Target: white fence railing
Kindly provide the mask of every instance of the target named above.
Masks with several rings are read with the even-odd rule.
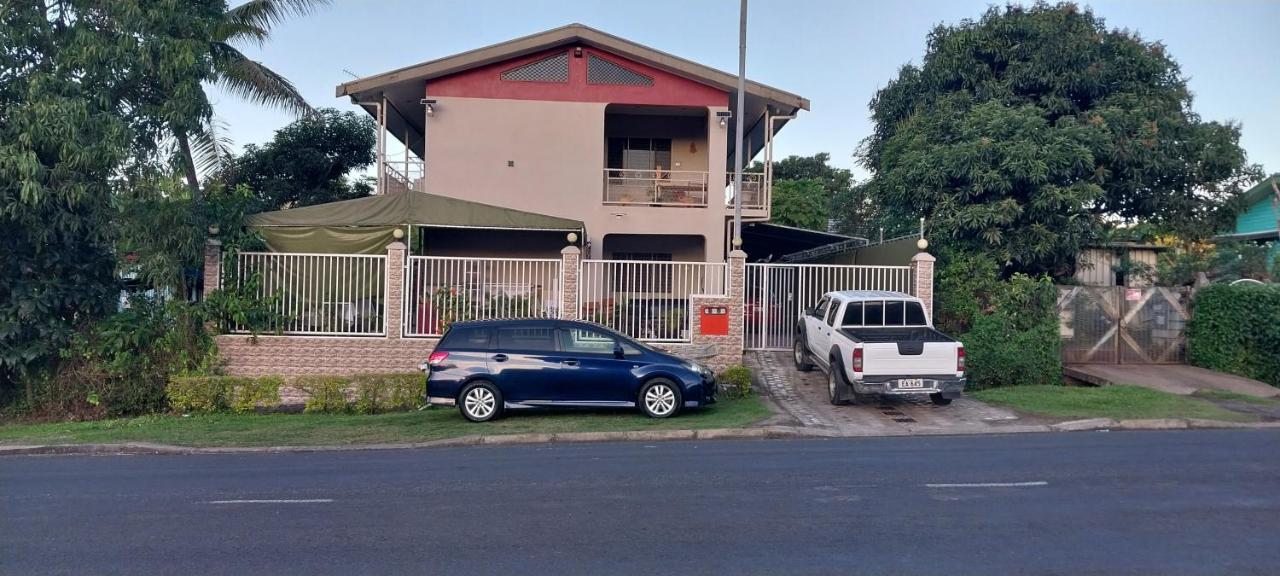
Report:
[[[355,255],[242,252],[236,256],[235,281],[240,288],[247,288],[259,301],[268,303],[273,313],[267,327],[257,326],[261,332],[306,335],[372,336],[385,334],[386,255]],[[234,332],[248,332],[249,326],[234,325],[229,328]]]
[[[407,259],[405,279],[404,334],[408,336],[440,336],[451,322],[462,320],[526,317],[558,317],[562,280],[561,259],[527,259],[414,256]]]
[[[770,263],[746,264],[743,307],[745,348],[750,349],[790,349],[794,338],[796,321],[808,307],[815,305],[826,292],[841,290],[875,290],[911,293],[913,282],[910,266],[843,265]]]
[[[582,319],[599,323],[634,338],[657,342],[689,342],[691,333],[690,300],[691,295],[725,295],[727,264],[721,263],[646,261],[583,260],[579,280],[579,314]]]

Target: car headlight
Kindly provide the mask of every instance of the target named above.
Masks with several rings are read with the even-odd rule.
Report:
[[[708,376],[712,374],[710,369],[698,363],[690,361],[684,363],[685,367],[699,374],[704,376]]]

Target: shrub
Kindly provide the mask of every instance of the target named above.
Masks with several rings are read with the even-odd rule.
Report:
[[[229,398],[232,378],[220,376],[185,376],[171,378],[166,386],[166,394],[170,406],[174,411],[183,412],[215,412],[227,409],[230,403]]]
[[[180,412],[215,412],[229,409],[239,412],[251,412],[260,408],[269,409],[278,407],[280,403],[280,391],[283,381],[278,377],[249,378],[225,376],[181,376],[171,378],[166,386],[165,391],[171,409]]]
[[[234,379],[228,378],[230,403],[232,409],[237,412],[252,412],[260,408],[269,409],[278,407],[281,403],[280,389],[283,385],[283,380],[278,377],[263,377],[254,379]]]
[[[1240,285],[1234,286],[1218,284],[1206,287],[1196,294],[1192,317],[1187,327],[1188,362],[1194,365],[1263,381],[1275,386],[1280,386],[1280,285]]]
[[[1035,278],[1017,273],[1006,280],[999,279],[1000,267],[989,255],[951,251],[943,253],[943,262],[938,275],[935,324],[942,330],[958,337],[965,345],[967,372],[970,388],[976,389],[1023,384],[1056,384],[1061,382],[1060,339],[1056,309],[1056,289],[1048,277]]]
[[[358,414],[374,414],[389,411],[415,409],[421,405],[425,396],[425,377],[419,373],[409,373],[405,374],[364,374],[353,377],[351,382],[356,398],[354,409]]]
[[[329,376],[310,376],[298,378],[293,385],[307,394],[308,398],[305,403],[304,411],[310,413],[343,413],[348,412],[348,403],[346,393],[349,382],[348,378]]]
[[[745,398],[751,396],[752,392],[752,373],[748,367],[741,365],[731,365],[723,370],[720,374],[718,378],[721,388],[725,393],[726,397],[731,398]]]

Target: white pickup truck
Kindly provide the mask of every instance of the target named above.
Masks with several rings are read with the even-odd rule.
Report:
[[[794,347],[794,359],[798,370],[807,371],[818,365],[827,373],[829,400],[836,405],[857,401],[859,396],[873,394],[900,395],[928,394],[935,405],[947,405],[962,393],[965,383],[965,356],[962,344],[934,329],[919,299],[899,292],[881,291],[839,291],[828,293],[798,321]]]

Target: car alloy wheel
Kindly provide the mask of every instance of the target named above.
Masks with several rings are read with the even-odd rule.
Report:
[[[641,405],[646,414],[655,418],[663,418],[673,415],[680,406],[680,394],[673,384],[665,380],[658,380],[650,383],[644,387],[641,393]]]
[[[502,398],[497,389],[487,382],[477,382],[466,388],[461,395],[461,399],[459,403],[460,409],[464,417],[474,422],[482,422],[496,418],[502,412]]]
[[[837,387],[838,385],[836,372],[837,366],[833,365],[828,372],[828,384],[829,400],[831,404],[837,404]]]

